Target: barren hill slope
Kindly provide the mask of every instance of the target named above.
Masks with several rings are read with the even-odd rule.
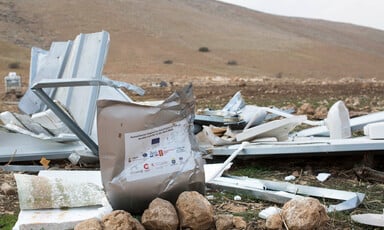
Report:
[[[48,49],[52,41],[73,39],[77,34],[105,30],[111,33],[111,45],[105,70],[106,74],[114,78],[135,81],[139,81],[141,77],[150,75],[163,76],[242,76],[250,77],[267,76],[303,78],[332,78],[351,77],[384,79],[384,31],[377,30],[341,23],[276,16],[250,10],[210,0],[69,0],[63,1],[41,0],[1,0],[0,5],[0,40],[28,48],[36,46]],[[208,47],[210,51],[205,53],[197,51],[201,47]],[[8,54],[1,52],[2,58]],[[164,64],[168,60],[173,64]],[[232,61],[233,65],[228,65],[228,61]]]

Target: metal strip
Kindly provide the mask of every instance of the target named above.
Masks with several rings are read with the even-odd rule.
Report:
[[[255,142],[250,144],[239,153],[239,156],[260,156],[283,155],[320,155],[342,153],[347,153],[352,154],[360,151],[382,151],[384,148],[384,140],[371,140],[366,137],[361,137],[345,139],[314,138],[308,137],[301,138],[295,138],[295,140],[280,142]],[[232,145],[230,146],[218,146],[206,150],[214,156],[229,156],[239,145]]]
[[[76,136],[78,136],[81,141],[96,155],[98,155],[98,146],[76,123],[55,103],[53,101],[43,90],[42,88],[38,88],[32,87],[32,91],[54,112],[67,126]]]
[[[36,138],[26,135],[18,133],[14,133],[0,130],[0,139],[2,144],[0,146],[0,162],[10,162],[21,161],[40,160],[42,156],[48,159],[65,159],[69,157],[72,153],[76,151],[89,150],[84,144],[79,141],[61,143],[50,140],[44,140]]]
[[[219,177],[207,182],[207,186],[216,189],[222,189],[233,192],[250,194],[259,199],[279,203],[284,203],[294,197],[299,195],[314,196],[322,198],[334,199],[344,201],[336,205],[330,205],[328,208],[328,212],[349,210],[355,208],[360,204],[361,204],[365,196],[363,193],[353,192],[309,186],[297,185],[286,182],[280,182],[256,179],[244,177]],[[264,185],[261,190],[260,185]]]
[[[51,79],[43,80],[37,83],[31,87],[32,91],[58,116],[77,137],[96,155],[98,155],[98,146],[86,132],[77,125],[75,121],[74,121],[44,92],[43,88],[71,87],[84,86],[101,86],[103,85],[117,88],[118,87],[126,86],[129,87],[129,90],[136,89],[140,92],[144,91],[139,87],[133,87],[129,83],[123,84],[107,79],[85,79],[77,78],[75,79]],[[96,100],[94,100],[94,104],[96,104]],[[93,122],[93,120],[89,122]]]

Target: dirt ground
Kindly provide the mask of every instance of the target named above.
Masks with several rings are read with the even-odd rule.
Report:
[[[337,100],[343,100],[346,104],[352,117],[353,116],[384,110],[384,97],[383,90],[384,82],[373,79],[344,79],[337,81],[329,81],[316,79],[301,81],[273,78],[248,79],[238,78],[221,78],[217,77],[207,78],[168,78],[155,77],[144,79],[137,83],[146,90],[146,95],[141,97],[128,93],[135,100],[160,100],[164,99],[187,82],[193,82],[196,101],[196,111],[207,108],[216,109],[222,108],[237,91],[241,92],[247,104],[295,108],[296,112],[306,104],[311,106],[313,110],[305,110],[312,119],[324,119],[324,114],[316,114],[316,108],[322,106],[328,108]],[[357,177],[353,169],[358,165],[367,164],[366,157],[362,155],[314,158],[257,159],[236,160],[233,168],[234,172],[250,166],[254,166],[265,170],[257,176],[265,178],[280,180],[295,171],[299,172],[301,176],[298,184],[313,184],[330,188],[349,189],[360,189],[369,194],[367,202],[358,210],[353,212],[367,212],[371,210],[375,212],[384,208],[383,198],[384,183],[375,181],[366,181],[362,178]],[[213,202],[217,213],[237,213],[245,211],[250,215],[248,223],[250,229],[265,229],[265,222],[256,216],[262,208],[274,205],[266,202],[251,200],[234,201],[229,198],[220,198]],[[18,203],[17,194],[10,194],[6,195],[0,192],[0,213],[11,214],[18,214]],[[363,226],[354,225],[350,220],[341,219],[333,216],[326,229],[367,229]],[[3,95],[1,110],[17,111],[16,103],[18,98],[11,95]],[[324,184],[320,184],[314,179],[315,172],[331,172],[333,178]],[[6,183],[16,187],[12,173],[0,171],[0,185]],[[377,170],[383,170],[383,158],[379,155],[367,163]],[[68,167],[67,162],[59,162],[59,167]],[[38,162],[22,162],[28,164],[38,164]]]

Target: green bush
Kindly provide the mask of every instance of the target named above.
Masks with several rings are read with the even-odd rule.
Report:
[[[13,62],[8,64],[8,68],[12,69],[16,69],[20,68],[20,63],[18,62]]]
[[[210,51],[208,47],[200,47],[199,50],[199,52],[209,52]]]
[[[236,60],[229,60],[227,63],[227,65],[237,65],[238,64]]]

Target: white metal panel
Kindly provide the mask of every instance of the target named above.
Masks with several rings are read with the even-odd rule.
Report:
[[[16,133],[12,133],[0,130],[0,162],[7,162],[11,160],[16,161],[41,160],[41,157],[45,157],[49,159],[66,159],[72,152],[78,151],[87,150],[87,147],[82,143],[77,141],[73,142],[60,143],[52,140],[44,140],[32,137],[27,135]]]
[[[384,140],[371,140],[367,137],[363,137],[344,139],[332,139],[326,138],[296,137],[288,141],[280,142],[257,142],[247,145],[239,154],[239,156],[260,156],[283,155],[303,155],[301,154],[310,155],[308,154],[315,155],[334,154],[346,152],[351,153],[361,151],[377,151],[384,150]],[[231,145],[227,146],[215,147],[208,151],[213,155],[223,155],[228,156],[240,145]]]
[[[63,79],[83,78],[92,79],[101,79],[109,44],[109,33],[105,31],[89,34],[81,34],[77,36],[73,43],[73,45],[62,76]],[[75,119],[78,125],[83,129],[85,133],[90,135],[96,110],[96,101],[98,96],[99,86],[87,86],[85,87],[64,87],[58,88],[54,99],[59,101],[65,105]]]
[[[30,77],[29,82],[29,88],[35,83],[43,79],[56,79],[60,78],[63,70],[63,67],[67,58],[68,52],[71,46],[71,40],[66,42],[53,42],[49,51],[44,50],[39,48],[33,47],[31,51]],[[18,106],[20,110],[27,114],[31,114],[43,111],[46,107],[38,97],[29,89],[27,91],[20,101]],[[49,96],[53,96],[54,89],[50,88],[44,89],[44,90]]]

